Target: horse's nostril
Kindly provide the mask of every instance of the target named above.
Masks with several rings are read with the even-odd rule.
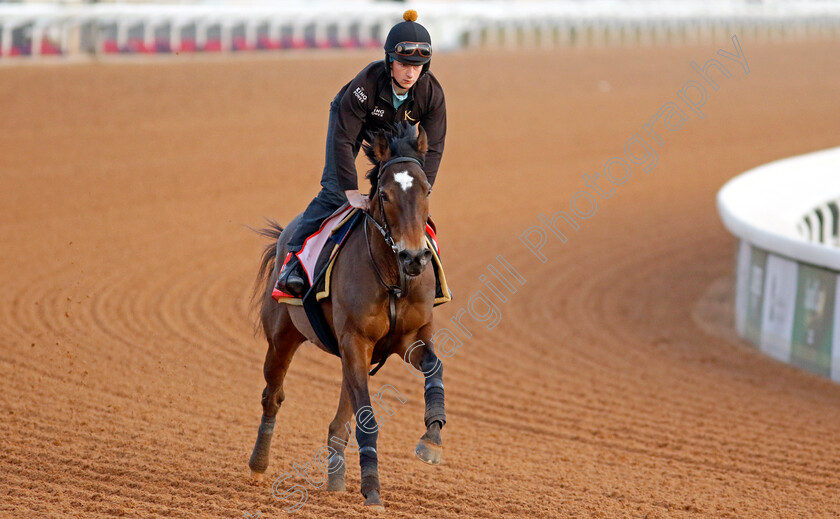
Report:
[[[423,263],[425,263],[429,261],[430,260],[432,256],[432,252],[428,249],[425,249],[423,253]]]
[[[410,259],[410,255],[406,250],[402,250],[398,253],[398,257],[401,262],[405,262],[409,260]]]

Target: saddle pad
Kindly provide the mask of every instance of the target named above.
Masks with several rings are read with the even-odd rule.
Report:
[[[304,249],[298,253],[302,265],[305,257],[306,264],[303,268],[307,271],[307,277],[311,288],[314,282],[315,289],[309,288],[303,297],[314,297],[319,291],[320,282],[324,276],[326,266],[338,251],[355,224],[363,215],[359,210],[345,204],[329,217],[330,222],[324,222],[318,232],[305,240],[305,248],[307,252],[301,259]],[[303,298],[294,298],[275,289],[272,295],[276,302],[299,306],[303,306]]]
[[[309,283],[311,287],[317,273],[316,264],[321,253],[325,246],[328,242],[331,235],[340,224],[344,223],[345,219],[353,209],[348,203],[345,203],[323,222],[318,231],[310,236],[305,240],[301,250],[297,254],[302,266],[306,273]],[[332,250],[332,246],[327,248]]]

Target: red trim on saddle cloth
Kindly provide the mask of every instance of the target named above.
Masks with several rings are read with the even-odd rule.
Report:
[[[275,301],[280,302],[279,300],[282,298],[296,298],[296,297],[290,294],[288,294],[279,290],[279,289],[275,287],[272,292],[272,297]]]
[[[438,242],[436,238],[435,228],[434,227],[434,223],[429,220],[426,224],[426,232],[430,237],[433,245],[434,245],[436,253],[440,256],[440,251]]]

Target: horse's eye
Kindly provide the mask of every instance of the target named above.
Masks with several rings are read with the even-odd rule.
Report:
[[[432,191],[431,187],[427,192],[427,198],[429,197]]]
[[[380,197],[383,203],[388,203],[389,201],[389,199],[386,193],[382,192],[380,195]]]

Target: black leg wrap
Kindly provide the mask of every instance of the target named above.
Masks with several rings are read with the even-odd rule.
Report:
[[[261,423],[258,432],[258,436],[251,456],[249,462],[249,467],[256,472],[263,473],[267,470],[268,464],[270,445],[274,429],[276,418],[263,415],[261,419]]]
[[[423,361],[424,371],[427,375],[425,379],[425,424],[427,428],[437,420],[442,428],[446,422],[444,400],[443,367],[437,357],[433,352],[429,351]]]
[[[372,432],[367,432],[364,427],[359,425],[357,421],[355,434],[360,454],[361,455],[366,452],[371,454],[375,460],[376,443],[377,441],[378,431]],[[372,425],[369,429],[373,429]]]
[[[427,428],[435,421],[439,421],[442,428],[446,421],[444,400],[444,389],[441,387],[428,387],[425,391],[425,413],[424,420]]]
[[[366,447],[360,447],[359,453],[360,455],[361,477],[361,493],[366,497],[371,490],[380,491],[380,485],[378,475],[378,461],[375,447],[368,446]]]

